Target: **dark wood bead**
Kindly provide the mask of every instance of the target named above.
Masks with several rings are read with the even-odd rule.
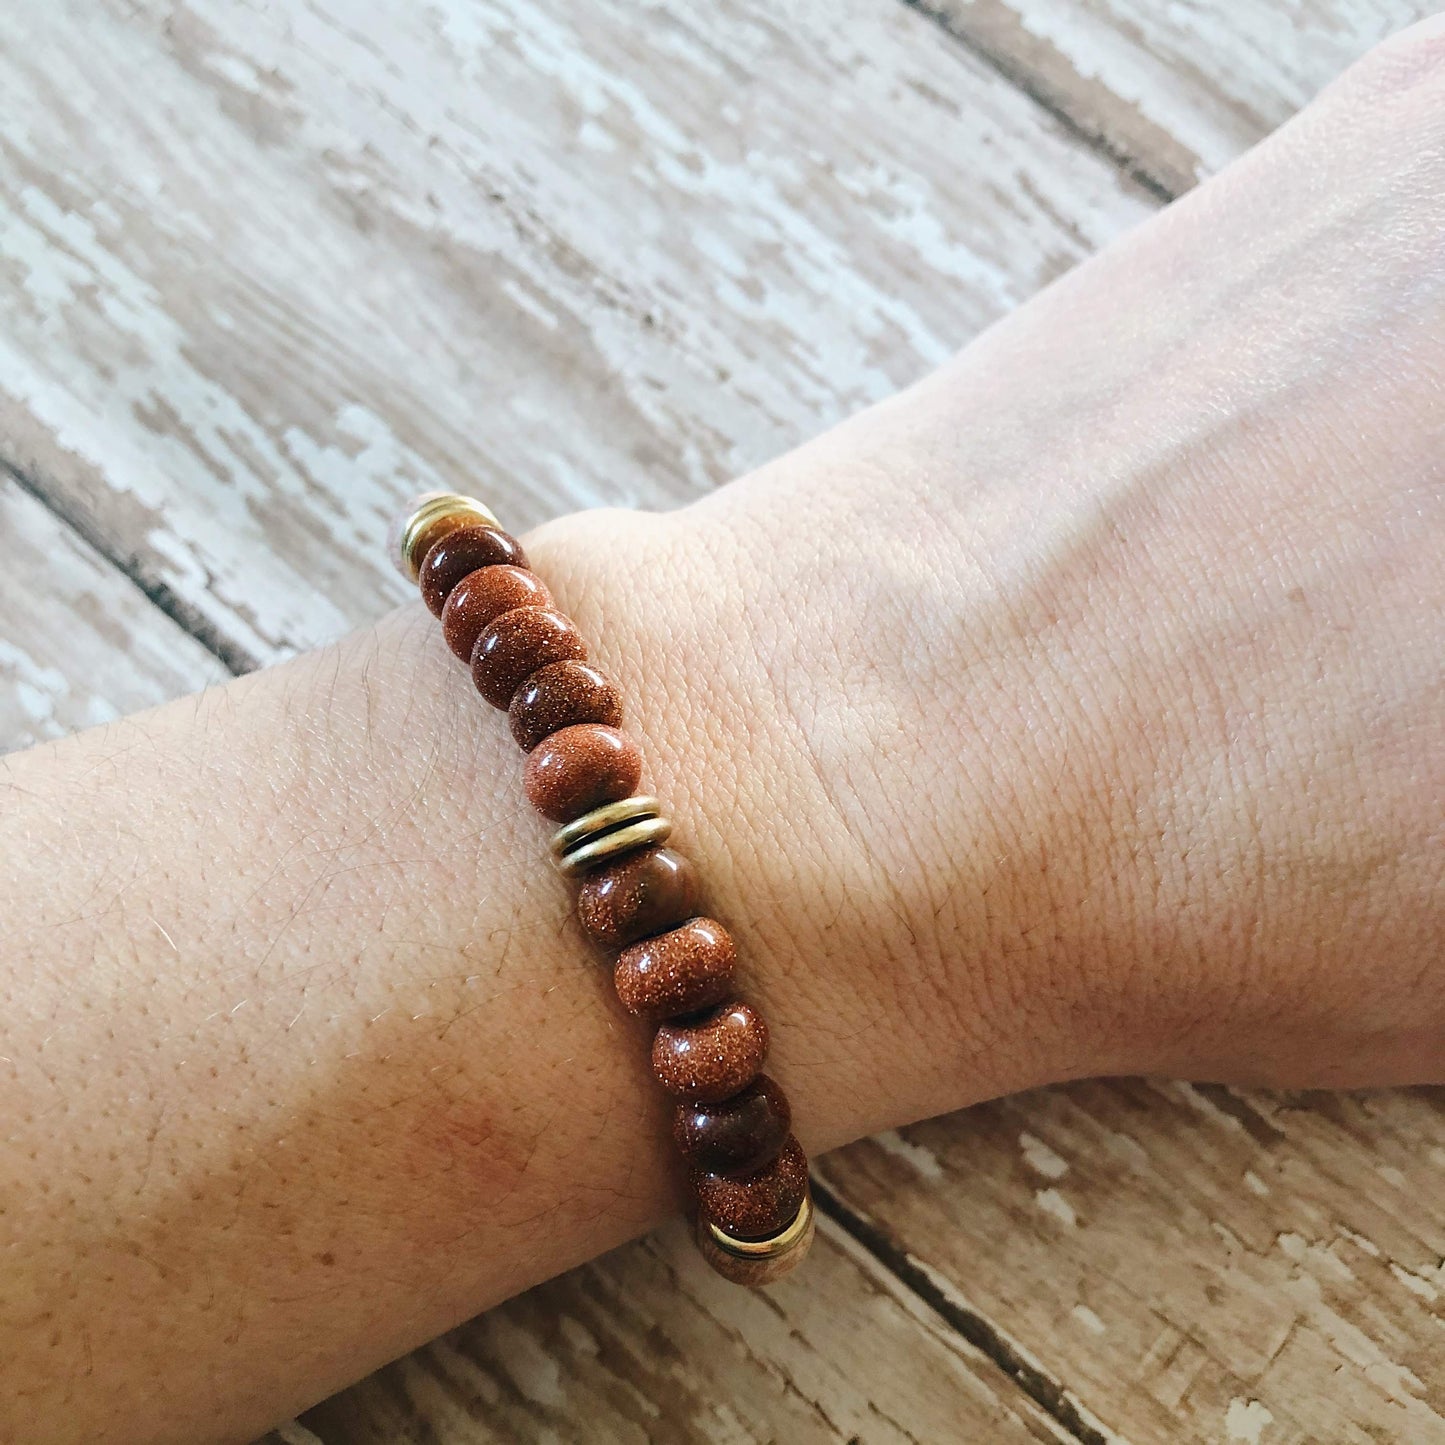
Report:
[[[491,705],[506,710],[520,685],[537,669],[560,660],[585,660],[586,647],[569,618],[550,608],[522,607],[500,614],[484,627],[476,642],[471,659],[473,679],[478,691]]]
[[[777,1156],[788,1137],[791,1125],[791,1108],[781,1086],[765,1075],[761,1075],[736,1095],[717,1103],[687,1102],[676,1106],[673,1131],[674,1141],[691,1166],[701,1172],[726,1175],[755,1171]]]
[[[509,722],[513,736],[522,749],[529,752],[544,739],[560,729],[588,721],[618,728],[623,720],[620,694],[614,683],[595,667],[579,661],[561,661],[540,669],[528,678],[516,693],[509,707]]]
[[[551,593],[535,574],[517,566],[500,564],[482,567],[468,574],[452,588],[441,613],[442,630],[447,644],[460,659],[469,663],[477,640],[484,627],[502,613],[520,607],[551,607]]]
[[[615,966],[614,981],[619,998],[630,1013],[657,1020],[698,1011],[723,1002],[730,994],[736,959],[734,942],[722,925],[709,918],[697,917],[670,931],[631,946],[620,955]]]
[[[448,597],[455,586],[476,569],[499,564],[526,568],[526,557],[520,544],[506,532],[481,524],[467,524],[449,529],[428,547],[419,570],[418,583],[424,602],[435,616],[440,617]]]
[[[696,1018],[674,1020],[658,1027],[652,1050],[652,1066],[655,1077],[671,1093],[694,1101],[717,1102],[732,1096],[758,1077],[768,1049],[768,1029],[760,1016],[744,1002],[734,1000]]]
[[[796,1139],[790,1135],[775,1158],[761,1168],[739,1176],[699,1172],[691,1177],[703,1215],[724,1232],[738,1239],[764,1239],[779,1232],[794,1219],[808,1192],[808,1161]]]
[[[648,936],[673,928],[696,913],[697,886],[694,866],[682,855],[666,846],[638,850],[587,875],[578,893],[578,919],[591,939],[605,949],[620,949]]]
[[[544,740],[529,756],[523,776],[527,798],[541,815],[559,823],[569,822],[596,807],[632,796],[641,777],[641,753],[633,740],[615,728],[589,723],[564,728]]]

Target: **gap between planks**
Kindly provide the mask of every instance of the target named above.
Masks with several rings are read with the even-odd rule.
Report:
[[[906,1251],[815,1179],[811,1186],[816,1207],[848,1235],[907,1290],[987,1358],[1066,1433],[1084,1445],[1117,1445],[1117,1439],[1086,1420],[1066,1385],[1027,1357],[987,1316],[953,1297]]]
[[[902,5],[937,27],[947,38],[1030,100],[1068,135],[1106,161],[1163,207],[1177,199],[1182,192],[1154,173],[1143,159],[1131,153],[1100,130],[1085,126],[1022,66],[1014,62],[1006,52],[984,44],[978,37],[964,33],[954,24],[951,15],[924,0],[898,0]]]
[[[40,482],[6,456],[0,454],[0,473],[7,477],[133,585],[155,607],[219,661],[233,677],[257,670],[262,662],[247,649],[230,638],[161,579],[147,577],[134,558],[126,555],[93,519],[85,516],[62,497],[53,496]]]

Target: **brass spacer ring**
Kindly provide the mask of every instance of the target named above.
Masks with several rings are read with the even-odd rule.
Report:
[[[730,1254],[743,1258],[776,1258],[792,1250],[813,1228],[813,1208],[811,1195],[807,1194],[792,1221],[776,1234],[757,1240],[741,1239],[730,1235],[710,1221],[705,1221],[706,1228],[718,1247]]]
[[[439,492],[426,494],[402,525],[398,542],[398,559],[404,572],[414,583],[418,579],[421,559],[414,554],[417,542],[435,522],[449,516],[465,517],[501,530],[501,524],[489,508],[476,499],[455,493]]]
[[[637,848],[663,842],[670,836],[673,827],[669,819],[652,815],[607,831],[588,841],[579,844],[556,860],[556,867],[566,876],[574,876]]]
[[[660,801],[653,795],[636,795],[601,805],[560,827],[554,834],[549,845],[554,857],[560,857],[577,844],[600,832],[640,818],[657,816],[660,812]]]
[[[779,1232],[765,1239],[743,1240],[730,1235],[700,1215],[697,1222],[697,1240],[704,1258],[713,1269],[732,1282],[751,1287],[766,1285],[782,1278],[803,1261],[814,1239],[815,1223],[811,1194],[807,1194],[793,1220]]]

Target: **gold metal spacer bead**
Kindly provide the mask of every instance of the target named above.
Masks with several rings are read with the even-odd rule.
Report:
[[[665,818],[655,817],[641,820],[609,832],[590,842],[580,845],[557,861],[557,868],[566,876],[575,876],[632,850],[664,842],[672,833],[672,823]]]
[[[476,521],[501,530],[501,525],[494,513],[478,500],[461,494],[442,492],[430,492],[419,497],[396,530],[394,558],[403,574],[413,582],[417,580],[422,559],[417,553],[417,542],[440,520],[451,517],[467,521]]]
[[[554,856],[560,857],[578,843],[597,833],[636,819],[654,816],[660,814],[660,803],[656,796],[641,794],[600,805],[561,827],[554,833],[549,845]]]
[[[752,1287],[769,1284],[791,1272],[806,1256],[815,1235],[814,1207],[808,1193],[793,1220],[774,1235],[759,1240],[744,1240],[733,1237],[700,1215],[697,1222],[697,1235],[700,1251],[711,1267],[730,1281]]]
[[[649,795],[639,795],[600,806],[561,828],[553,835],[550,846],[557,867],[565,876],[574,876],[633,849],[665,841],[672,831],[672,822],[659,815],[659,800]]]

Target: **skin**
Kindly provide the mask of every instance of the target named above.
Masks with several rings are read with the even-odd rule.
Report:
[[[811,1152],[1004,1092],[1093,1073],[1158,1072],[1245,1083],[1340,1086],[1445,1080],[1445,847],[1445,495],[1440,398],[1445,377],[1445,33],[1436,23],[1378,50],[1260,150],[1010,317],[922,384],[689,509],[665,517],[604,512],[560,520],[525,539],[534,564],[622,688],[648,769],[744,958],[745,991],[767,1017],[802,1141]],[[0,1150],[0,1436],[82,1441],[242,1440],[470,1314],[645,1229],[681,1205],[663,1100],[645,1072],[646,1030],[621,1012],[545,855],[503,719],[480,704],[429,617],[414,606],[320,654],[5,762],[0,829],[4,1116]]]

